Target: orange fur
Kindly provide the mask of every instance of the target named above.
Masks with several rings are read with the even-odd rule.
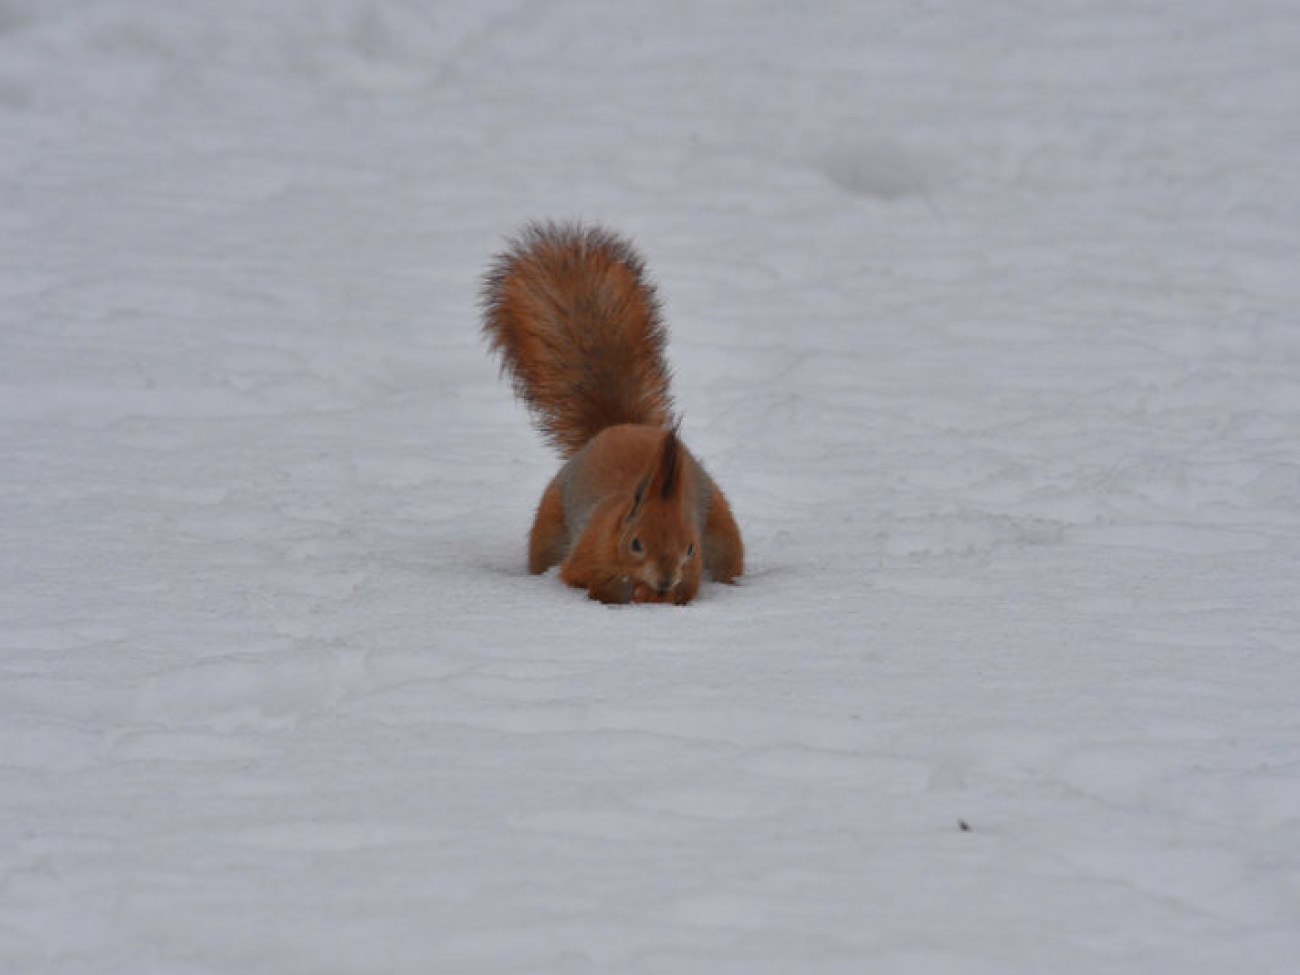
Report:
[[[559,563],[561,580],[604,602],[689,602],[697,593],[704,569],[719,581],[730,582],[743,573],[743,543],[725,496],[679,439],[672,418],[665,331],[655,296],[638,255],[627,242],[607,231],[575,225],[532,224],[493,265],[484,283],[484,330],[521,398],[529,405],[542,432],[567,460],[544,491],[529,538],[529,570],[538,574]]]
[[[602,229],[549,224],[530,224],[491,268],[484,286],[485,332],[513,378],[516,393],[530,406],[545,437],[569,457],[605,427],[625,422],[665,426],[673,421],[668,369],[664,356],[666,336],[653,286],[645,278],[642,262],[628,243]]]

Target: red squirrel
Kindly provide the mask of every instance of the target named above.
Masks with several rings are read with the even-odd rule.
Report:
[[[604,603],[651,602],[686,604],[696,596],[704,569],[718,582],[731,582],[743,572],[743,541],[724,494],[680,440],[669,390],[670,373],[665,357],[667,333],[653,284],[647,278],[642,259],[627,240],[606,229],[574,223],[532,223],[493,262],[483,282],[483,330],[544,438],[566,459],[541,497],[529,538],[528,569],[536,575],[559,563],[561,580]]]

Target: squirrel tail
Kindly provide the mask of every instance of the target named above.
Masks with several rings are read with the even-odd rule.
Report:
[[[670,376],[664,352],[667,336],[653,284],[647,278],[642,260],[628,241],[603,228],[545,222],[528,224],[493,263],[482,285],[483,331],[502,360],[502,370],[510,374],[517,395],[528,405],[543,436],[567,458],[603,429],[621,423],[669,426],[673,423]]]

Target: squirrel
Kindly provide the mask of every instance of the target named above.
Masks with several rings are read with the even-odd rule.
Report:
[[[705,569],[717,581],[730,583],[743,572],[743,543],[726,497],[680,439],[669,390],[670,373],[665,356],[667,334],[655,288],[647,277],[642,259],[627,240],[607,229],[575,223],[531,222],[492,263],[482,283],[483,332],[543,436],[565,460],[541,497],[529,538],[528,571],[539,575],[558,563],[560,580],[605,603],[649,602],[686,604],[696,596]]]

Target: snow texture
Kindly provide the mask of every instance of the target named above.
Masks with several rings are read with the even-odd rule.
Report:
[[[1300,953],[1300,11],[1293,0],[1065,0],[1055,3],[430,3],[425,0],[0,0],[0,970],[9,973],[1135,973],[1284,972]],[[684,437],[730,495],[749,547],[742,585],[707,585],[691,607],[604,607],[523,566],[531,509],[555,467],[478,337],[477,280],[502,239],[530,217],[595,219],[637,239],[665,298]]]

